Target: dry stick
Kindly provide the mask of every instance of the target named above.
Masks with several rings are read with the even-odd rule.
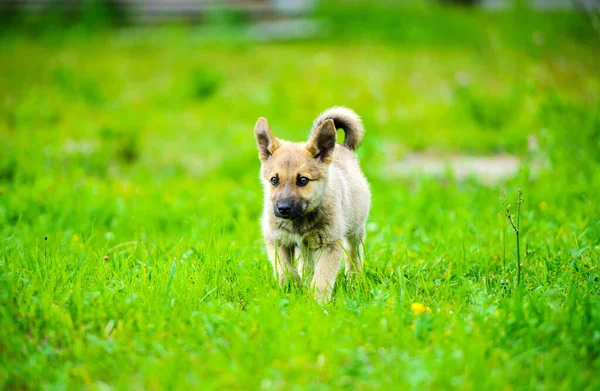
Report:
[[[518,194],[519,194],[517,202],[517,224],[514,223],[512,216],[509,211],[510,205],[506,207],[506,215],[516,235],[517,255],[517,273],[518,271],[517,280],[518,286],[520,286],[521,276],[520,248],[520,232],[519,228],[520,224],[520,206],[523,201],[522,196],[522,191],[519,186]]]
[[[515,224],[514,224],[512,216],[511,216],[508,208],[507,206],[506,212],[506,216],[508,219],[516,235],[517,247],[517,259],[518,265],[517,263],[518,279],[518,285],[520,285],[520,258],[519,237],[519,230]]]
[[[518,189],[517,212],[517,229],[516,234],[517,244],[517,248],[518,270],[518,284],[520,287],[521,273],[520,250],[520,242],[519,238],[520,230],[520,208],[523,201],[522,194],[522,190],[520,186]]]

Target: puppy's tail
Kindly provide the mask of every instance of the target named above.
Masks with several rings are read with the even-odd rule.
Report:
[[[324,111],[314,120],[311,133],[315,131],[322,123],[329,119],[333,120],[336,129],[343,129],[345,134],[343,145],[351,150],[355,150],[359,146],[363,139],[364,135],[364,130],[362,122],[360,118],[353,110],[340,106],[334,106]]]

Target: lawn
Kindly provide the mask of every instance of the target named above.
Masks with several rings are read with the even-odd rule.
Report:
[[[347,9],[338,15],[325,7],[320,14],[324,36],[299,41],[253,42],[224,22],[208,28],[165,25],[111,29],[12,29],[0,35],[0,388],[9,389],[474,389],[600,389],[600,40],[584,14],[512,12],[485,13],[458,9],[413,10]],[[267,116],[277,137],[304,141],[317,113],[339,103],[355,109],[363,118],[367,134],[358,154],[373,191],[373,204],[368,225],[364,278],[352,280],[339,276],[332,302],[321,308],[306,291],[280,289],[272,276],[258,225],[263,201],[253,127],[258,116]],[[524,163],[515,178],[491,184],[453,176],[399,175],[390,167],[415,150],[433,155],[514,155]],[[519,186],[524,198],[519,215],[521,278],[519,285],[515,234],[503,213],[508,205],[516,221]]]

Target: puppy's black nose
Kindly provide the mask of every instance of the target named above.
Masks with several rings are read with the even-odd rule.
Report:
[[[286,216],[290,214],[292,210],[292,204],[288,202],[278,202],[276,206],[277,207],[277,211],[283,216]]]

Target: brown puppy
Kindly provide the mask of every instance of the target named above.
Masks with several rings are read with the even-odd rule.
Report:
[[[276,276],[281,284],[290,279],[297,283],[312,275],[311,286],[319,303],[330,299],[342,258],[346,253],[346,272],[361,272],[362,249],[365,236],[365,226],[370,206],[370,192],[368,183],[360,168],[357,157],[352,151],[362,142],[364,131],[361,120],[352,110],[342,107],[333,107],[323,112],[314,122],[308,142],[295,143],[283,141],[274,136],[266,119],[260,117],[255,126],[255,132],[261,164],[261,177],[264,187],[264,206],[262,226],[268,254]],[[345,131],[344,144],[336,144],[336,127]]]

